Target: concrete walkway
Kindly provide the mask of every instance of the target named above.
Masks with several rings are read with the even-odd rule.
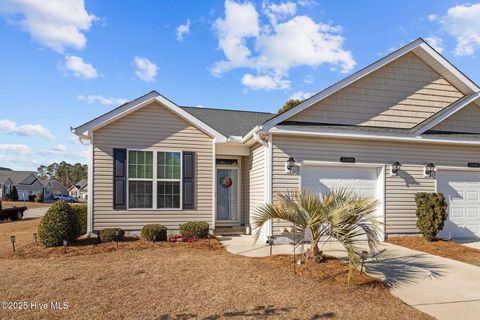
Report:
[[[49,208],[47,207],[42,207],[38,208],[31,208],[24,212],[24,218],[32,218],[43,217],[43,216]]]
[[[366,271],[370,274],[384,279],[391,287],[391,293],[410,305],[438,319],[480,319],[480,268],[472,265],[432,255],[385,243],[376,255],[366,263]],[[271,248],[259,242],[254,246],[252,236],[222,236],[218,237],[228,252],[253,257],[268,256]],[[337,243],[329,243],[322,248],[325,254],[345,259],[345,252]],[[293,247],[289,245],[274,245],[272,249],[273,254],[293,254]]]

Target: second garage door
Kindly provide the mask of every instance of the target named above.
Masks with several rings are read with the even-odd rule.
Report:
[[[449,205],[448,210],[449,216],[443,230],[439,236],[443,238],[467,238],[480,237],[480,172],[450,171],[439,171],[437,174],[437,191],[443,193]]]

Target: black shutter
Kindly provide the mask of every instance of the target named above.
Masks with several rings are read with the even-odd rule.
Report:
[[[184,151],[183,154],[183,187],[182,185],[183,191],[183,209],[195,209],[195,152],[190,152]]]
[[[127,163],[127,149],[113,149],[113,209],[126,209],[126,189],[127,177],[126,173]]]

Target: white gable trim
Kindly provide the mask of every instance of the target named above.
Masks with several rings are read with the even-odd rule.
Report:
[[[388,55],[374,63],[338,82],[304,101],[297,106],[269,120],[262,125],[262,129],[267,131],[271,128],[304,110],[323,99],[359,80],[395,60],[412,51],[415,49],[419,48],[423,50],[441,64],[445,69],[456,77],[470,89],[469,94],[473,92],[478,92],[480,88],[476,85],[437,52],[426,43],[423,39],[420,38]]]
[[[78,136],[85,138],[90,137],[92,132],[133,112],[156,101],[188,122],[212,137],[216,139],[216,142],[226,142],[226,137],[214,129],[179,107],[171,101],[156,92],[150,92],[150,93],[133,101],[119,107],[76,128],[72,129],[72,132]]]
[[[447,111],[442,113],[442,110],[436,115],[434,115],[424,123],[417,129],[411,132],[416,136],[423,133],[439,124],[443,121],[449,117],[462,109],[471,103],[475,101],[480,98],[480,92],[476,92],[468,96],[466,96],[449,106]]]

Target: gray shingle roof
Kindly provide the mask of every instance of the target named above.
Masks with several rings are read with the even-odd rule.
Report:
[[[29,185],[35,182],[36,178],[36,173],[32,171],[12,171],[0,170],[0,176],[3,177],[9,177],[15,185],[20,184],[20,183]],[[26,179],[30,174],[34,174],[33,175],[30,179]]]
[[[271,113],[235,110],[193,107],[188,107],[182,106],[181,108],[191,114],[217,131],[226,136],[242,136],[246,134],[256,126],[261,124],[276,115]]]
[[[76,187],[80,190],[84,188],[88,183],[87,179],[82,179],[73,185],[75,185],[75,187]]]

